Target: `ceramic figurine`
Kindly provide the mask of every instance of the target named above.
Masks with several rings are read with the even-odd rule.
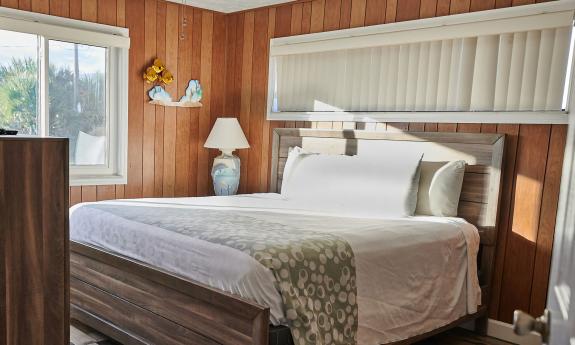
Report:
[[[195,102],[199,102],[202,98],[202,90],[200,84],[198,80],[190,80],[184,96],[180,99],[180,103]]]
[[[154,101],[169,102],[173,101],[169,93],[160,86],[154,86],[148,93],[149,97]]]

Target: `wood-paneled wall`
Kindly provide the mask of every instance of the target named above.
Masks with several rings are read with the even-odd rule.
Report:
[[[211,166],[210,151],[202,147],[216,117],[224,114],[226,41],[226,15],[219,13],[195,8],[161,0],[0,0],[2,6],[129,28],[131,39],[129,81],[128,185],[70,187],[70,200],[72,204],[84,201],[139,197],[205,195],[212,190],[209,173]],[[142,71],[156,56],[162,58],[175,76],[175,82],[166,88],[173,98],[182,97],[190,79],[200,79],[204,90],[203,107],[191,109],[153,106],[147,103],[147,91],[152,87],[143,82]]]
[[[265,121],[265,104],[267,80],[267,43],[269,38],[371,25],[526,4],[531,1],[468,0],[312,0],[237,13],[228,16],[227,27],[226,112],[238,116],[252,147],[248,150],[240,151],[243,169],[240,190],[244,192],[266,191],[269,183],[269,154],[271,129],[278,127],[350,128],[391,131],[428,131],[495,132],[508,134],[499,228],[499,235],[490,314],[492,318],[510,322],[515,309],[527,310],[534,315],[540,315],[545,305],[552,244],[566,131],[566,126],[559,125],[397,123],[374,123]]]
[[[237,116],[251,144],[251,149],[238,151],[242,161],[241,192],[266,192],[269,184],[271,131],[278,127],[350,128],[397,131],[499,132],[508,134],[500,218],[499,241],[490,310],[491,317],[510,322],[513,309],[520,308],[540,315],[545,303],[566,128],[562,125],[465,124],[413,123],[376,123],[267,121],[265,115],[267,78],[268,38],[400,21],[525,4],[530,0],[330,0],[297,1],[287,4],[226,15],[158,0],[1,0],[1,5],[78,19],[128,27],[131,35],[129,95],[129,164],[127,185],[74,187],[69,190],[71,203],[118,198],[209,195],[212,189],[209,173],[214,152],[202,147],[216,118],[223,115]],[[142,69],[156,56],[162,57],[177,79],[168,89],[174,98],[182,96],[189,78],[199,79],[204,89],[204,107],[192,110],[149,106],[145,92],[150,88],[141,79]]]

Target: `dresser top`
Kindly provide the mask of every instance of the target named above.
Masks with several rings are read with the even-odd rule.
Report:
[[[67,141],[68,139],[69,138],[57,137],[44,137],[40,136],[20,135],[0,135],[0,141],[16,141],[14,140],[23,141]]]

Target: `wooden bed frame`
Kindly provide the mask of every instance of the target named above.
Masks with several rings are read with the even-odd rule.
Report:
[[[272,339],[269,324],[269,308],[239,297],[157,269],[132,259],[117,255],[102,249],[71,241],[71,317],[99,331],[124,344],[220,344],[289,345]],[[468,163],[461,195],[458,215],[478,227],[481,239],[481,246],[478,259],[480,284],[482,289],[482,304],[476,314],[466,316],[444,327],[394,344],[407,344],[436,334],[465,322],[474,320],[477,332],[485,332],[487,320],[486,308],[488,304],[497,233],[497,220],[504,142],[504,135],[495,134],[435,133],[397,133],[344,130],[276,129],[273,135],[273,147],[271,167],[271,192],[280,191],[286,158],[290,147],[300,146],[309,151],[336,154],[372,154],[401,145],[407,149],[425,153],[423,161],[447,161],[463,159]],[[277,336],[275,327],[273,337]]]

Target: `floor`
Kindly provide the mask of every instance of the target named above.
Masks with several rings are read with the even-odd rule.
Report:
[[[460,328],[456,328],[443,334],[418,343],[415,345],[510,345],[510,343],[487,337],[482,337]],[[105,339],[107,338],[81,324],[73,323],[71,326],[71,344],[78,345],[121,345],[115,342]]]

